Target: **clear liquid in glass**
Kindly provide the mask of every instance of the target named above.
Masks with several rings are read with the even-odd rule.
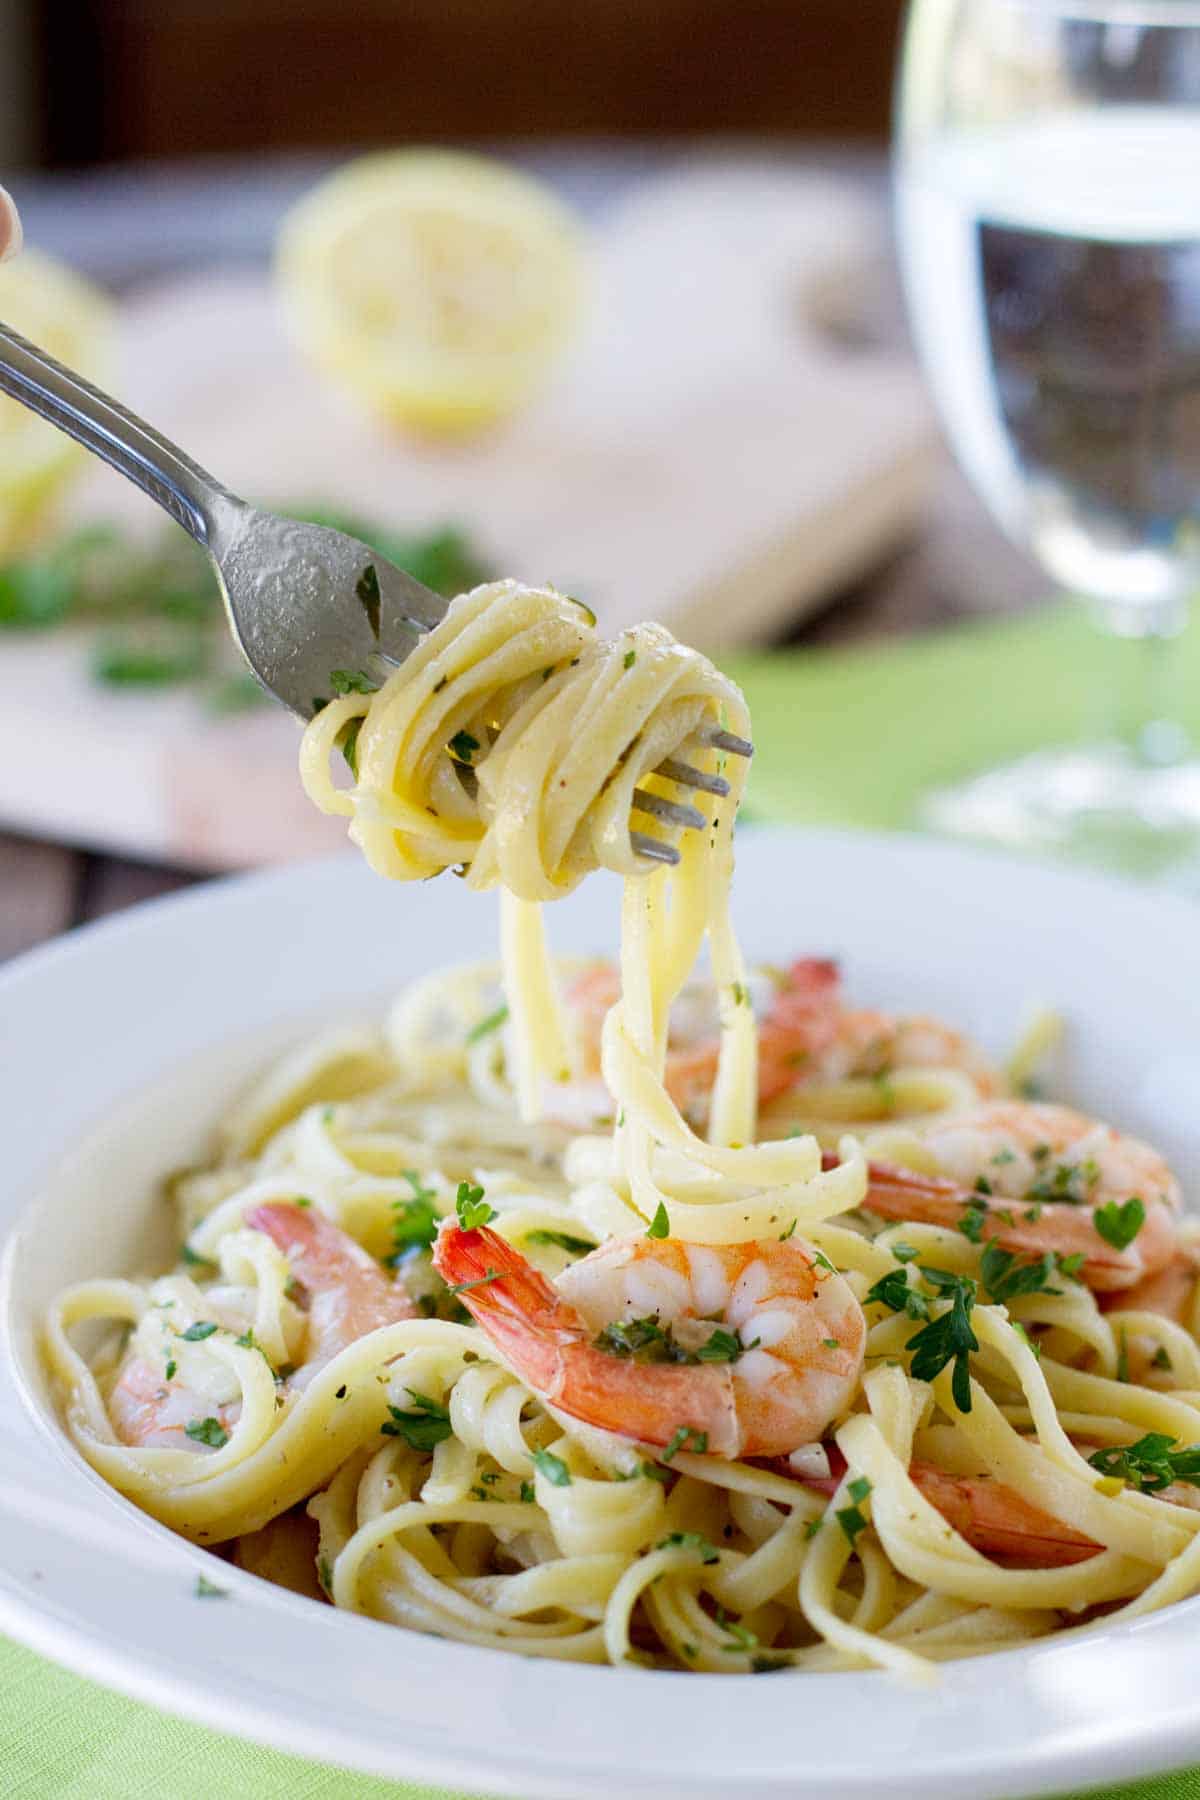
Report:
[[[1166,640],[1183,625],[1191,596],[1200,588],[1200,170],[1200,108],[1084,105],[1007,125],[946,132],[900,150],[896,165],[899,244],[914,333],[943,421],[967,475],[1010,536],[1030,548],[1062,586],[1102,606],[1106,623],[1124,637],[1145,638],[1141,676],[1120,647],[1128,692],[1115,695],[1109,716],[1131,715],[1137,724],[1106,743],[1048,749],[927,797],[923,816],[934,828],[1026,848],[1050,849],[1200,887],[1200,763],[1187,758],[1184,735],[1154,712],[1151,689]]]
[[[898,192],[902,250],[914,327],[945,423],[969,475],[1006,529],[1031,547],[1064,586],[1112,602],[1124,630],[1137,631],[1139,613],[1156,628],[1200,585],[1200,172],[1200,112],[1132,107],[1047,117],[1021,126],[942,137],[900,161]]]

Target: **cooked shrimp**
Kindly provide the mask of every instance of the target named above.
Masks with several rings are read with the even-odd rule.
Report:
[[[343,1348],[375,1329],[414,1316],[416,1309],[407,1289],[387,1276],[379,1264],[356,1241],[318,1211],[274,1201],[247,1212],[244,1224],[266,1234],[287,1257],[292,1280],[301,1290],[296,1302],[308,1315],[304,1353],[290,1379],[293,1386],[302,1387]]]
[[[1009,1565],[1029,1568],[1066,1566],[1092,1558],[1104,1547],[1023,1498],[1016,1490],[986,1475],[954,1476],[925,1461],[915,1460],[909,1466],[908,1475],[920,1493],[972,1547]],[[801,1475],[803,1485],[831,1496],[845,1473],[845,1462],[837,1448],[826,1446],[832,1471],[829,1477]],[[783,1473],[793,1473],[785,1459],[773,1465]]]
[[[197,1391],[175,1376],[168,1380],[164,1371],[172,1363],[153,1365],[144,1356],[134,1353],[127,1358],[107,1399],[107,1408],[115,1432],[120,1441],[133,1447],[184,1449],[201,1453],[219,1446],[211,1439],[229,1431],[240,1414],[240,1401],[220,1402]],[[206,1437],[188,1435],[188,1426],[198,1427],[211,1418],[221,1430]]]
[[[847,1018],[839,997],[840,979],[836,963],[824,959],[808,958],[795,961],[778,986],[758,1030],[758,1085],[760,1106],[780,1094],[820,1067],[824,1056],[833,1049]],[[712,1030],[700,1041],[689,1047],[668,1050],[665,1084],[680,1110],[691,1116],[702,1116],[707,1108],[716,1076],[720,1039]]]
[[[646,1444],[669,1445],[683,1432],[691,1447],[727,1458],[784,1453],[815,1438],[847,1410],[856,1391],[867,1333],[862,1309],[844,1278],[820,1268],[810,1247],[795,1239],[700,1247],[642,1236],[609,1241],[568,1268],[553,1287],[506,1241],[487,1228],[465,1232],[450,1221],[441,1228],[434,1252],[435,1268],[459,1290],[463,1302],[518,1375],[559,1409],[590,1424]],[[637,1345],[668,1360],[636,1361]]]
[[[196,1290],[186,1279],[178,1286],[173,1278],[166,1278],[157,1302],[149,1309],[131,1339],[107,1397],[108,1414],[118,1439],[133,1447],[182,1449],[199,1453],[214,1450],[241,1414],[240,1392],[233,1372],[204,1352],[202,1340],[190,1340],[183,1332],[183,1318],[198,1325],[206,1322],[240,1335],[250,1322],[235,1290],[222,1287],[203,1294],[203,1310],[197,1317],[174,1310],[195,1302]]]
[[[935,1178],[881,1163],[871,1163],[865,1209],[890,1218],[958,1227],[970,1213],[981,1240],[994,1240],[1013,1252],[1083,1257],[1080,1278],[1097,1293],[1126,1290],[1169,1265],[1178,1245],[1177,1217],[1183,1202],[1178,1182],[1163,1158],[1151,1147],[1064,1106],[998,1100],[933,1123],[919,1134],[945,1174]],[[1096,1228],[1095,1209],[1113,1202],[1123,1207],[1136,1198],[1144,1208],[1145,1218],[1126,1248],[1116,1247]]]
[[[245,1225],[263,1232],[288,1256],[298,1307],[307,1313],[307,1327],[303,1352],[288,1379],[288,1387],[300,1389],[345,1346],[378,1327],[413,1316],[416,1309],[406,1290],[391,1280],[359,1244],[320,1213],[288,1203],[269,1203],[248,1212]],[[164,1362],[153,1362],[135,1347],[126,1358],[107,1400],[109,1415],[120,1441],[139,1447],[166,1447],[201,1452],[217,1448],[240,1416],[241,1406],[232,1372],[204,1357],[200,1344],[171,1335]],[[211,1321],[241,1334],[250,1320],[232,1316],[229,1308],[214,1301],[205,1307]],[[213,1421],[206,1433],[187,1430]]]
[[[1179,1324],[1186,1324],[1196,1288],[1198,1273],[1195,1246],[1180,1245],[1165,1266],[1144,1277],[1133,1286],[1121,1292],[1105,1296],[1100,1303],[1103,1310],[1115,1309],[1153,1313]]]
[[[842,996],[838,965],[829,959],[799,958],[775,980],[769,1000],[758,1007],[759,1097],[760,1106],[808,1082],[878,1075],[899,1067],[955,1067],[968,1072],[982,1095],[996,1092],[996,1076],[970,1041],[938,1020],[925,1016],[900,1017],[875,1010],[846,1007]],[[672,1016],[665,1075],[666,1086],[677,1106],[691,1119],[702,1119],[707,1110],[718,1064],[719,1044],[715,994],[711,988],[685,992]],[[599,1046],[604,1017],[621,993],[618,971],[607,963],[589,967],[571,986],[567,999],[579,1029],[586,1073],[594,1076],[599,1071]]]

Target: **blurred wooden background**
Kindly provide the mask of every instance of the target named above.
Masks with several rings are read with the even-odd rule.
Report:
[[[743,133],[881,139],[886,133],[894,52],[903,0],[532,0],[0,0],[0,17],[15,34],[22,5],[31,51],[33,159],[53,168],[121,158],[435,139]]]

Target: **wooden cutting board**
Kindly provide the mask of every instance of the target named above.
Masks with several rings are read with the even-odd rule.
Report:
[[[123,310],[119,393],[237,491],[266,502],[325,502],[416,529],[460,521],[496,570],[559,585],[591,602],[607,631],[653,616],[696,645],[716,652],[761,642],[882,556],[912,524],[933,465],[934,431],[915,369],[892,349],[851,348],[826,326],[877,273],[883,224],[855,186],[823,176],[743,163],[698,165],[646,183],[607,219],[596,239],[593,304],[578,346],[550,389],[514,422],[471,445],[433,446],[389,436],[299,359],[284,339],[268,279],[257,273],[210,273],[135,295]],[[221,868],[302,855],[342,841],[342,824],[313,815],[297,786],[295,724],[274,711],[212,721],[186,693],[152,696],[101,692],[86,677],[86,646],[65,636],[0,637],[0,824],[186,865]],[[97,466],[72,496],[71,518],[106,517],[154,530],[156,509],[112,472]]]

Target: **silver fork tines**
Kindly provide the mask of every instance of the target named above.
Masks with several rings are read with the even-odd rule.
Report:
[[[729,783],[724,777],[708,773],[672,758],[663,761],[656,769],[656,773],[681,785],[710,793],[719,797],[728,796],[730,789]]]
[[[632,797],[633,809],[660,819],[666,823],[689,829],[701,829],[705,823],[704,816],[696,807],[671,801],[640,788],[635,788]]]
[[[666,864],[675,865],[681,860],[676,848],[644,833],[633,831],[630,835],[631,847],[637,855]]]
[[[661,818],[665,822],[690,829],[702,829],[706,821],[697,808],[670,801],[636,788],[633,795],[633,809]],[[678,784],[723,797],[731,790],[725,777],[710,774],[672,757],[659,765],[654,772]],[[631,845],[636,854],[673,866],[680,861],[678,849],[642,832],[631,831]],[[700,742],[730,754],[748,757],[753,754],[753,744],[747,740],[722,730],[714,730],[702,735]]]
[[[749,758],[753,756],[754,746],[750,741],[723,730],[713,730],[703,735],[702,741],[711,746],[729,753]]]

